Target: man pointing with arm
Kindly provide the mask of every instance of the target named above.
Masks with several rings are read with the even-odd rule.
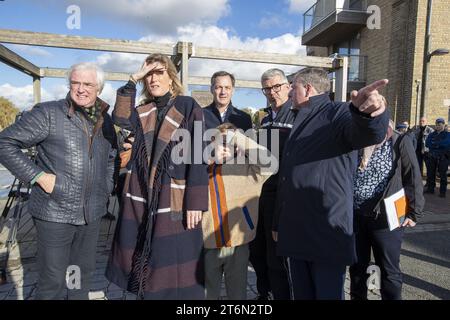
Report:
[[[330,100],[328,94],[330,87],[327,72],[321,69],[307,68],[297,73],[292,85],[292,98],[294,106],[299,109],[292,131],[284,149],[281,165],[277,206],[273,227],[274,236],[277,240],[277,254],[288,258],[288,270],[291,286],[291,295],[293,299],[344,299],[343,287],[347,265],[351,265],[354,261],[353,214],[353,175],[356,169],[358,149],[381,142],[384,138],[388,124],[385,101],[378,91],[388,84],[388,80],[380,80],[358,91],[351,94],[351,103],[335,103]]]

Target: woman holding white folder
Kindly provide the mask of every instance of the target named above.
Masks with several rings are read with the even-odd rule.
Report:
[[[369,275],[367,271],[370,261],[372,248],[375,259],[375,263],[381,270],[380,292],[383,300],[401,300],[402,276],[399,264],[404,227],[415,227],[417,218],[421,215],[424,205],[423,188],[420,171],[411,138],[407,135],[401,135],[393,129],[395,124],[391,121],[384,141],[378,145],[372,146],[359,151],[359,164],[354,183],[354,227],[358,262],[350,267],[351,287],[351,298],[355,300],[367,300],[367,280]],[[392,214],[391,210],[387,209],[385,199],[391,200],[397,194],[401,194],[403,190],[407,200],[404,208],[405,214],[397,228],[388,222],[388,213]]]

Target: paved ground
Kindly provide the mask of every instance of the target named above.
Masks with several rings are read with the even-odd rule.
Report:
[[[432,195],[427,195],[426,214],[419,225],[405,233],[401,258],[401,266],[404,273],[404,280],[403,295],[404,299],[450,299],[450,197],[442,199]],[[7,273],[8,283],[0,286],[0,300],[12,300],[33,299],[38,275],[35,264],[36,249],[35,244],[35,233],[30,216],[26,212],[21,220],[18,236],[19,242],[15,245],[9,260]],[[90,298],[97,300],[122,300],[135,299],[134,295],[128,294],[106,280],[104,272],[112,239],[115,223],[108,220],[103,220],[100,237],[97,248],[97,268]],[[248,280],[248,299],[256,298],[256,290],[255,285],[256,277],[253,270],[249,265]],[[6,226],[0,236],[0,255],[5,252],[4,245],[8,230]],[[380,299],[379,292],[371,292],[370,299]],[[345,285],[346,297],[348,300],[349,284],[348,275]],[[227,298],[224,290],[223,290],[223,299]],[[0,201],[0,209],[3,205]]]

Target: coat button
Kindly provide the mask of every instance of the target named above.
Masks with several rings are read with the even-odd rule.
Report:
[[[290,154],[290,152],[288,152],[287,151],[286,156],[289,156]]]
[[[174,166],[170,165],[169,166],[169,170],[174,170]]]
[[[283,176],[282,179],[282,181],[286,181],[286,177]]]

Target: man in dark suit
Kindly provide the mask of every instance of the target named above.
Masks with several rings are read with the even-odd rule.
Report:
[[[329,97],[330,84],[327,72],[316,68],[305,68],[298,72],[292,84],[291,96],[293,105],[299,108],[292,130],[284,148],[279,175],[279,185],[273,230],[274,239],[277,243],[277,255],[288,258],[288,272],[292,289],[293,299],[344,299],[343,287],[345,278],[346,267],[354,262],[355,258],[353,227],[353,178],[357,165],[357,150],[380,143],[385,137],[389,119],[384,100],[378,91],[387,84],[388,80],[379,80],[351,95],[351,103],[332,102]]]
[[[213,103],[203,109],[205,118],[206,128],[207,129],[217,128],[221,123],[231,123],[239,129],[242,129],[244,132],[252,128],[252,121],[250,115],[240,110],[233,106],[231,100],[234,92],[235,84],[235,78],[232,74],[225,71],[217,71],[211,78],[211,89],[210,89],[214,99]]]

